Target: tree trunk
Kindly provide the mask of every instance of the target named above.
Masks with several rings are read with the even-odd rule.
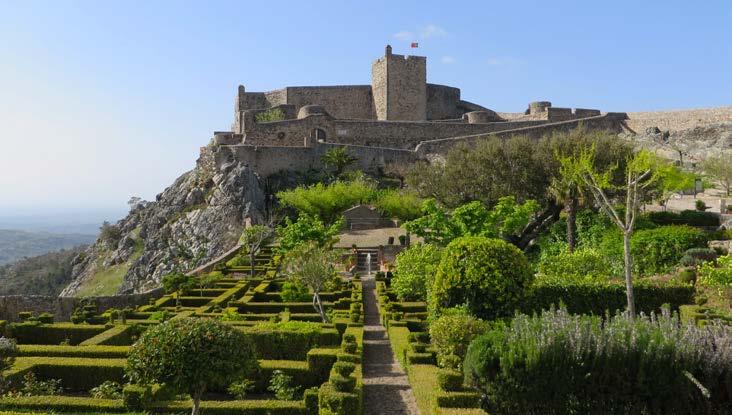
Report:
[[[322,303],[318,293],[316,292],[315,292],[313,297],[316,310],[318,311],[321,317],[323,323],[327,323],[328,322],[327,317],[324,311]]]
[[[200,392],[196,392],[192,397],[193,401],[193,403],[191,415],[198,415],[200,410],[200,403],[202,395],[202,391],[198,391]]]
[[[625,273],[626,291],[628,307],[627,308],[630,318],[634,318],[636,314],[635,307],[632,279],[632,258],[630,248],[630,240],[632,233],[627,230],[623,232],[624,244],[624,259]]]
[[[569,250],[570,253],[574,252],[576,245],[576,216],[578,205],[578,201],[576,197],[572,197],[567,206],[567,238]]]

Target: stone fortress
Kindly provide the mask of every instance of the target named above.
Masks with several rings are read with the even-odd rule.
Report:
[[[319,167],[321,156],[334,147],[346,147],[349,153],[356,157],[360,168],[370,170],[392,163],[409,163],[443,153],[456,144],[464,142],[470,143],[489,136],[509,137],[516,135],[539,137],[557,130],[569,130],[581,124],[590,129],[606,129],[619,132],[627,128],[625,113],[604,113],[595,109],[554,108],[548,101],[532,102],[524,113],[500,113],[461,99],[460,88],[427,83],[427,57],[393,54],[391,46],[386,46],[385,55],[372,64],[372,85],[315,86],[289,87],[267,92],[246,92],[244,85],[238,88],[231,131],[214,133],[215,158],[218,165],[236,160],[247,164],[264,177],[282,170],[300,171]],[[277,121],[264,121],[257,115],[264,113],[278,114]]]

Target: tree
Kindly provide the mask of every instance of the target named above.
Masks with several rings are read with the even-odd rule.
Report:
[[[188,393],[193,400],[192,415],[198,415],[202,395],[210,389],[227,387],[230,383],[251,376],[258,366],[253,341],[242,332],[230,326],[211,319],[185,318],[166,321],[148,329],[130,349],[127,362],[126,373],[131,382],[139,384],[164,383],[181,393]]]
[[[732,153],[722,153],[708,157],[702,164],[702,169],[709,175],[720,183],[726,192],[727,196],[730,196],[732,191]]]
[[[144,207],[148,202],[141,198],[142,197],[135,196],[131,196],[127,203],[130,208],[130,212],[131,211],[135,210],[138,206],[142,206]]]
[[[277,197],[282,206],[294,208],[299,213],[305,213],[318,216],[327,223],[331,223],[338,219],[343,211],[357,204],[373,200],[376,195],[376,184],[363,177],[358,177],[352,180],[339,180],[329,184],[318,183],[309,187],[301,186],[294,189],[278,192]]]
[[[401,301],[426,301],[433,279],[434,274],[440,261],[441,253],[440,249],[434,245],[426,243],[416,243],[401,252],[396,256],[394,277],[393,277],[391,286]]]
[[[331,247],[337,240],[337,236],[343,226],[343,219],[342,217],[332,224],[327,226],[316,216],[301,213],[295,223],[289,218],[285,218],[285,223],[281,226],[277,227],[277,234],[279,238],[279,250],[286,253],[301,244],[307,242],[312,241],[321,247]]]
[[[246,247],[250,260],[250,276],[254,277],[256,272],[256,265],[255,260],[256,254],[262,245],[267,242],[274,233],[274,231],[271,227],[263,225],[253,225],[244,229],[242,233],[239,241],[242,246]]]
[[[406,179],[409,173],[412,168],[412,166],[405,163],[388,163],[384,168],[384,175],[388,177],[399,179],[400,189],[405,187]]]
[[[200,276],[198,279],[198,283],[200,291],[201,297],[203,296],[203,289],[207,288],[211,288],[215,286],[217,282],[218,282],[223,278],[223,274],[219,271],[213,271],[204,276]]]
[[[502,240],[482,237],[471,236],[454,239],[444,250],[433,283],[428,303],[430,312],[433,316],[440,315],[443,309],[464,305],[472,315],[488,320],[509,316],[513,314],[518,303],[524,296],[533,279],[533,273],[526,258],[520,250],[513,245]]]
[[[339,255],[334,251],[328,247],[320,246],[316,241],[310,241],[299,245],[287,253],[284,263],[284,268],[292,280],[304,285],[308,287],[313,294],[313,306],[320,315],[323,322],[327,324],[328,320],[320,296],[327,284],[335,278],[338,278],[335,267],[335,263],[339,260]]]
[[[501,197],[493,209],[488,209],[481,201],[474,201],[460,206],[451,211],[437,205],[436,200],[430,199],[424,202],[421,217],[405,223],[404,228],[408,231],[424,238],[425,242],[432,243],[442,246],[449,244],[453,239],[464,236],[481,236],[495,238],[501,238],[514,242],[518,238],[531,221],[539,207],[535,201],[529,200],[522,204],[517,203],[513,196]]]
[[[336,147],[328,150],[326,152],[321,158],[321,162],[328,168],[332,168],[334,171],[334,177],[340,176],[347,167],[355,162],[357,158],[350,155],[347,151],[346,147]]]
[[[572,176],[576,180],[581,180],[592,194],[596,202],[607,216],[617,225],[623,235],[624,271],[629,316],[635,317],[635,306],[632,276],[633,261],[630,244],[643,194],[654,186],[664,182],[664,178],[674,167],[662,161],[652,153],[642,150],[631,157],[626,164],[625,175],[625,186],[612,186],[611,178],[615,169],[597,170],[594,160],[597,148],[593,147],[582,150],[580,154],[576,156],[561,157],[560,162],[566,175]],[[625,194],[625,211],[623,215],[619,214],[607,192],[615,187]]]
[[[195,278],[180,272],[174,272],[163,276],[162,281],[163,286],[166,292],[171,293],[175,293],[176,299],[176,306],[180,306],[180,296],[187,290],[193,288],[196,284]]]

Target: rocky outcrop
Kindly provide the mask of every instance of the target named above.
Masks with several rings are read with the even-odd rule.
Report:
[[[75,296],[85,285],[94,284],[101,274],[114,271],[124,273],[124,278],[117,292],[123,294],[144,292],[159,286],[162,276],[174,270],[187,271],[220,255],[235,245],[241,233],[245,218],[250,217],[254,223],[261,222],[265,199],[256,173],[247,166],[234,161],[216,166],[214,159],[215,148],[210,146],[203,149],[195,168],[181,176],[151,202],[143,202],[133,207],[127,216],[114,225],[116,231],[107,236],[103,232],[99,239],[84,252],[76,257],[73,264],[73,281],[62,291],[61,296]]]
[[[682,160],[685,164],[701,162],[710,155],[722,152],[732,152],[732,107],[720,107],[711,109],[646,112],[627,113],[630,119],[626,121],[629,131],[621,137],[633,140],[640,146],[654,150],[659,154],[672,160]]]

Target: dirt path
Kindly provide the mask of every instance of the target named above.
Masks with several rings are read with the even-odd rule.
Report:
[[[385,328],[381,326],[375,291],[375,282],[373,277],[362,277],[363,287],[365,320],[364,329],[364,360],[363,364],[364,402],[365,415],[398,414],[420,415],[414,396],[407,377],[402,367],[395,358],[389,342]]]

